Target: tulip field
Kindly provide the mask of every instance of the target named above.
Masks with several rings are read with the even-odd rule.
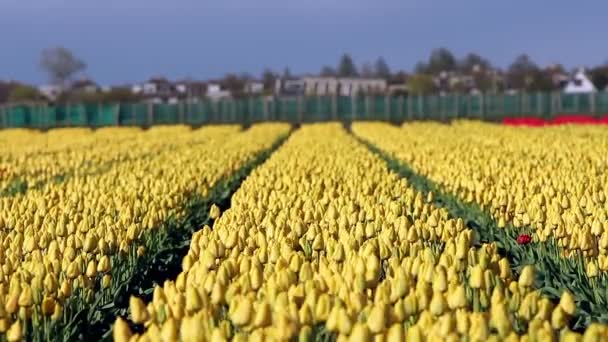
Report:
[[[595,126],[516,127],[471,121],[456,121],[449,124],[411,121],[400,126],[374,122],[320,123],[292,127],[283,123],[263,123],[244,128],[237,125],[212,125],[194,129],[186,126],[161,126],[149,128],[56,129],[45,132],[17,129],[0,132],[0,341],[10,341],[252,341],[608,341],[608,130]]]

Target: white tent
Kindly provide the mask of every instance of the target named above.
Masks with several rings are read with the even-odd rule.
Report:
[[[569,94],[584,93],[588,93],[597,92],[595,87],[589,78],[588,78],[583,69],[579,69],[575,74],[568,82],[564,89],[564,93]]]

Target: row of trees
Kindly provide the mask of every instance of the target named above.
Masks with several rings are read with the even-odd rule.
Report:
[[[349,54],[342,55],[336,67],[325,65],[321,69],[318,75],[328,77],[365,77],[383,78],[393,84],[406,84],[412,93],[431,94],[439,91],[448,92],[465,92],[474,88],[482,92],[501,92],[509,89],[527,91],[551,91],[558,90],[574,70],[567,70],[560,64],[542,67],[533,61],[531,57],[525,54],[520,55],[504,70],[492,64],[489,60],[475,53],[469,53],[459,59],[449,50],[445,48],[439,48],[432,51],[427,60],[419,62],[411,73],[403,70],[392,72],[384,57],[380,57],[374,62],[364,62],[359,68]],[[598,90],[605,89],[608,84],[608,62],[587,70],[588,75],[595,86]],[[282,75],[271,70],[265,70],[261,76],[266,89],[271,90],[276,79],[280,77],[287,78],[291,77],[287,67]]]
[[[427,60],[419,62],[411,73],[401,70],[393,72],[384,58],[380,57],[373,62],[365,62],[359,67],[349,54],[343,54],[335,67],[329,65],[323,66],[319,72],[319,76],[334,77],[351,77],[384,78],[392,84],[406,84],[411,93],[422,94],[429,94],[437,92],[465,92],[474,88],[482,92],[499,92],[508,89],[531,91],[551,91],[560,88],[559,80],[570,73],[560,64],[542,68],[527,55],[523,54],[519,56],[504,70],[495,66],[486,58],[474,53],[470,53],[461,58],[456,57],[451,51],[445,48],[439,48],[432,51]],[[48,76],[50,82],[63,90],[58,101],[129,101],[138,100],[137,95],[132,94],[129,88],[113,88],[110,92],[96,93],[84,92],[72,87],[75,77],[86,69],[86,63],[65,48],[60,47],[43,50],[40,57],[40,67]],[[8,101],[14,102],[43,99],[36,88],[24,84],[0,82],[0,103]],[[221,84],[235,96],[243,95],[247,82],[256,78],[248,74],[238,74],[230,73],[220,80]],[[285,68],[282,74],[266,68],[260,76],[264,86],[264,92],[268,94],[273,93],[277,78],[292,78],[289,68]],[[588,69],[588,74],[597,89],[604,89],[608,84],[608,63]]]

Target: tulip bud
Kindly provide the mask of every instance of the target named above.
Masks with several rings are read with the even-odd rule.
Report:
[[[353,342],[366,342],[371,340],[372,338],[370,331],[367,325],[365,324],[358,323],[354,325],[350,338],[348,339]]]
[[[135,324],[141,324],[145,322],[148,318],[146,307],[143,301],[139,298],[134,296],[130,296],[129,303],[129,307],[132,319]]]
[[[562,294],[561,298],[560,299],[559,305],[564,312],[569,315],[572,316],[574,315],[576,309],[576,305],[574,299],[574,298],[571,293],[567,290],[565,290]]]
[[[246,325],[252,318],[252,313],[253,309],[251,300],[246,297],[239,300],[234,311],[230,316],[231,320],[235,325],[242,326]]]
[[[483,287],[484,278],[483,274],[483,270],[478,264],[471,269],[471,272],[469,280],[469,284],[471,288],[475,289],[479,289]]]
[[[215,204],[213,204],[210,209],[209,213],[209,217],[214,220],[215,220],[220,217],[221,213],[220,208]]]
[[[444,296],[442,292],[434,292],[430,305],[430,310],[432,314],[436,316],[440,316],[444,311],[447,307],[447,304]]]
[[[111,275],[107,274],[105,274],[102,279],[102,288],[106,289],[110,287],[111,285],[112,279]]]
[[[128,325],[121,317],[118,317],[114,325],[113,330],[113,340],[119,342],[127,342],[131,339],[132,334]]]
[[[535,270],[533,265],[526,265],[523,269],[520,275],[519,280],[518,282],[520,286],[525,287],[532,287],[534,283],[535,279]]]
[[[387,319],[386,314],[386,307],[382,304],[376,304],[372,309],[369,316],[367,320],[367,324],[369,328],[372,333],[378,333],[383,332],[386,328]]]
[[[11,342],[21,341],[23,337],[22,332],[21,320],[16,320],[11,326],[7,332],[6,335],[7,340]]]
[[[567,316],[563,309],[562,310],[561,306],[557,306],[553,311],[551,318],[551,325],[554,329],[559,330],[563,328],[567,323]]]

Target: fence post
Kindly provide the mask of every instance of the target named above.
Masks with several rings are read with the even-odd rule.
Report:
[[[356,95],[353,95],[352,92],[350,96],[349,96],[351,103],[351,121],[355,121],[357,116],[356,105]]]
[[[298,116],[298,124],[302,124],[303,119],[304,105],[305,98],[301,95],[298,95],[296,99]]]
[[[385,115],[387,122],[390,122],[391,115],[390,100],[390,96],[386,94],[384,94],[385,106],[384,104],[385,113],[386,111]]]
[[[332,103],[331,101],[332,109],[331,114],[332,116],[332,120],[330,121],[337,121],[338,112],[337,103],[337,96],[336,94],[332,94],[331,97]]]
[[[398,104],[397,102],[398,107],[398,111],[397,111],[399,118],[397,121],[401,124],[404,119],[403,107],[404,96],[403,95],[399,95],[401,96],[398,96]]]
[[[152,126],[154,121],[153,119],[154,115],[154,107],[152,102],[148,102],[147,107],[147,122],[148,126]]]
[[[6,124],[7,114],[5,105],[0,105],[0,128],[6,128],[7,125]]]
[[[179,101],[178,104],[178,121],[180,124],[184,124],[184,103],[183,101]]]
[[[121,104],[122,103],[118,102],[115,108],[114,118],[114,122],[116,126],[120,126],[120,116]]]
[[[596,94],[593,92],[592,92],[588,94],[589,98],[590,108],[592,115],[596,116]]]

